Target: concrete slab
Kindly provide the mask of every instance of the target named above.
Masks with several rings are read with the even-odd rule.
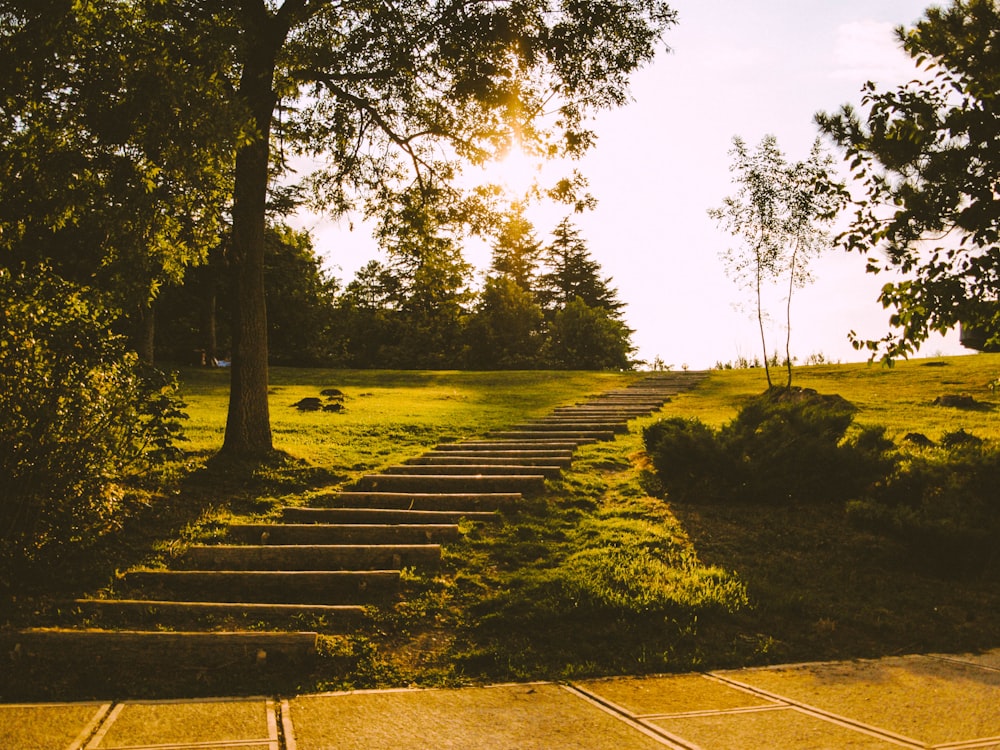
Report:
[[[1000,649],[993,650],[979,653],[971,653],[955,655],[949,654],[933,654],[932,656],[943,659],[964,662],[986,668],[1000,670]]]
[[[16,704],[0,705],[0,739],[4,748],[23,750],[51,750],[56,749],[79,750],[111,709],[111,703],[74,703],[70,704]]]
[[[850,717],[856,721],[914,741],[918,745],[936,746],[975,743],[976,748],[1000,743],[1000,671],[970,663],[925,656],[905,657],[731,671],[715,673],[723,679],[781,696],[785,699],[838,717]]]
[[[495,750],[502,747],[523,750],[662,750],[665,744],[563,688],[549,683],[454,690],[415,690],[340,694],[300,697],[289,702],[288,712],[295,739],[291,743],[286,729],[286,743],[289,750],[421,750],[427,749]]]
[[[183,701],[147,701],[118,703],[85,750],[138,750],[142,748],[211,748],[224,747],[230,750],[236,746],[256,750],[278,750],[279,744],[276,714],[272,700],[263,698],[243,698],[239,699],[214,699]]]
[[[600,679],[573,683],[576,687],[623,712],[635,717],[707,711],[717,711],[777,705],[775,701],[699,674],[648,677]]]
[[[891,741],[866,734],[807,714],[789,707],[750,711],[715,713],[692,716],[657,719],[649,722],[675,737],[682,738],[685,746],[709,750],[800,750],[804,748],[838,750],[889,750],[900,747]]]

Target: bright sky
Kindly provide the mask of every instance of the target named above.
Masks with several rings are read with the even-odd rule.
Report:
[[[670,50],[633,78],[633,104],[598,117],[598,146],[580,165],[600,203],[595,211],[575,218],[592,253],[619,292],[642,359],[660,358],[668,365],[698,369],[761,353],[760,340],[751,306],[740,312],[733,304],[747,300],[746,293],[726,277],[718,254],[734,243],[705,213],[732,192],[728,152],[735,134],[754,146],[766,133],[773,133],[790,160],[805,158],[817,132],[811,118],[819,110],[835,111],[844,102],[859,104],[861,84],[870,79],[886,87],[909,80],[916,73],[907,56],[897,48],[892,28],[919,20],[928,0],[674,0],[680,23],[666,35]],[[888,279],[867,275],[862,258],[834,249],[812,266],[816,281],[792,297],[792,352],[800,361],[820,352],[828,361],[860,361],[867,355],[854,351],[846,337],[851,329],[870,339],[886,334],[888,314],[877,301],[878,289]],[[344,225],[313,218],[304,224],[312,229],[317,249],[340,279],[349,281],[358,267],[379,254],[366,229],[347,232]],[[783,300],[780,293],[768,303],[775,313],[767,344],[784,352]],[[966,353],[953,334],[925,343],[920,355]],[[547,243],[559,214],[547,225],[535,219],[539,237]],[[469,260],[484,269],[490,259],[470,256]]]

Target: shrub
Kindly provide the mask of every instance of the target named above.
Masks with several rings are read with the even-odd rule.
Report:
[[[127,469],[163,459],[172,452],[182,414],[172,378],[140,366],[135,355],[126,349],[123,338],[111,332],[112,317],[92,294],[53,275],[45,269],[19,275],[0,269],[0,560],[0,584],[8,583],[16,570],[50,556],[64,544],[78,545],[87,543],[119,523],[123,498],[122,481]]]
[[[1000,484],[1000,448],[962,431],[943,436],[938,447],[929,447],[909,453],[886,478],[861,497],[847,504],[848,517],[858,526],[896,538],[906,546],[921,565],[935,572],[951,575],[964,575],[980,572],[996,560],[996,540],[1000,531],[1000,501],[995,490]]]
[[[774,388],[748,401],[730,423],[715,431],[696,420],[667,419],[649,426],[644,435],[646,449],[666,491],[679,499],[728,499],[738,501],[808,501],[844,499],[855,495],[887,470],[890,463],[885,454],[891,446],[879,428],[863,430],[852,439],[844,439],[853,419],[854,407],[839,396],[825,396],[808,389]]]

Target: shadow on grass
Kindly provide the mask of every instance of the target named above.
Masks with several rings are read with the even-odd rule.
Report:
[[[185,538],[198,533],[199,524],[223,527],[211,517],[266,515],[281,504],[281,498],[344,481],[344,477],[278,451],[261,461],[243,461],[206,453],[188,455],[183,462],[168,467],[169,477],[137,477],[127,490],[119,525],[96,540],[81,545],[64,545],[29,569],[21,570],[11,591],[0,591],[0,600],[8,604],[8,612],[0,626],[20,627],[68,624],[73,616],[65,611],[64,602],[112,585],[120,573],[138,565],[168,563],[173,549],[183,549]]]
[[[918,555],[895,542],[850,526],[842,505],[835,503],[785,506],[713,503],[671,503],[671,508],[689,533],[702,562],[734,571],[747,586],[752,606],[739,613],[702,624],[703,649],[710,667],[739,666],[739,643],[764,644],[750,663],[768,663],[876,657],[900,654],[936,652],[951,653],[972,652],[1000,646],[1000,578],[995,570],[980,570],[960,578],[929,573]]]

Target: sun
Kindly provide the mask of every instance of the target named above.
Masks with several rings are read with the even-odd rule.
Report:
[[[486,163],[483,167],[486,181],[503,187],[509,192],[516,194],[522,194],[530,188],[538,176],[541,168],[539,161],[526,153],[518,144],[510,148],[499,158]]]

